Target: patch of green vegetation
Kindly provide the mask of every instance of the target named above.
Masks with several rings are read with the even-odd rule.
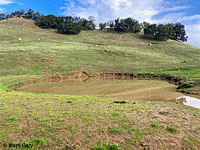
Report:
[[[71,111],[67,111],[67,112],[64,113],[66,114],[70,114],[71,115],[75,112]]]
[[[132,137],[132,142],[131,143],[135,145],[137,145],[143,142],[143,136],[144,134],[148,134],[148,132],[152,132],[148,129],[144,130],[140,130],[139,128],[130,128],[130,131],[134,132],[135,135]]]
[[[190,81],[186,82],[182,84],[181,83],[177,89],[189,89],[190,91],[194,91],[194,92],[197,90],[194,90],[194,87],[199,88],[200,82],[200,81]],[[196,93],[198,93],[199,89],[198,91],[198,88]],[[190,93],[189,90],[188,93]]]
[[[169,126],[165,129],[169,132],[174,133],[178,132],[177,131],[177,129],[173,127]]]
[[[36,138],[31,142],[35,145],[38,146],[42,145],[46,146],[48,144],[48,140],[45,138]]]
[[[138,111],[142,109],[143,110],[149,109],[148,108],[148,106],[141,104],[143,105],[135,105],[132,107],[132,111]],[[145,102],[144,101],[144,103],[145,103]]]
[[[5,128],[5,129],[0,130],[0,139],[1,139],[5,136],[11,131],[8,131],[12,129]]]
[[[89,122],[91,120],[88,116],[84,115],[80,118],[82,118],[83,122]]]
[[[186,82],[180,85],[179,86],[177,89],[181,89],[190,88],[196,83],[189,81],[191,82]]]
[[[131,128],[131,131],[136,132],[140,129],[137,128]]]
[[[109,128],[108,131],[109,133],[114,134],[122,134],[124,131],[122,129],[118,128]]]
[[[100,146],[92,148],[92,150],[120,150],[117,145],[111,144],[112,145]]]
[[[17,116],[13,116],[8,118],[7,117],[6,121],[11,122],[17,120],[19,118]]]
[[[3,105],[0,105],[0,110],[1,110],[7,107],[5,104],[1,104]]]
[[[49,117],[54,117],[58,116],[58,113],[51,113],[50,112]]]
[[[155,128],[159,128],[160,126],[160,125],[156,123],[152,123],[151,126],[151,127]]]
[[[37,121],[41,122],[45,122],[49,120],[49,118],[47,117],[40,117],[42,118],[38,118]]]
[[[47,101],[42,103],[40,105],[44,106],[43,105],[53,104],[53,102],[51,101]]]
[[[200,143],[199,139],[193,137],[189,135],[188,135],[184,137],[181,142],[182,144],[182,149],[186,149],[195,150],[200,148]]]
[[[121,116],[120,115],[120,113],[112,113],[111,115],[115,117]]]
[[[130,130],[134,132],[138,135],[142,135],[146,133],[145,131],[141,130],[138,129],[140,128],[131,128]]]
[[[56,121],[62,122],[66,121],[62,118],[60,118]]]

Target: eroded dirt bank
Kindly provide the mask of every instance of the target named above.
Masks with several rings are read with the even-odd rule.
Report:
[[[76,71],[71,75],[69,75],[65,76],[59,73],[51,74],[44,75],[43,77],[39,79],[29,80],[22,82],[17,83],[13,83],[9,85],[9,88],[16,89],[20,87],[38,82],[51,82],[49,81],[61,82],[64,80],[72,80],[78,82],[84,82],[88,80],[89,79],[101,80],[102,79],[109,79],[128,80],[163,80],[168,82],[172,84],[178,85],[178,86],[187,82],[190,80],[187,78],[181,79],[180,77],[176,77],[168,75],[158,75],[151,73],[142,74],[124,73],[119,73],[115,72],[111,73],[98,73],[83,71]],[[179,90],[179,92],[184,92],[184,90]],[[200,93],[195,93],[197,94],[200,94]],[[192,93],[192,94],[196,94],[194,93]]]
[[[177,87],[189,81],[189,79],[183,79],[176,77],[165,75],[156,75],[152,73],[146,74],[117,73],[97,73],[85,71],[76,71],[72,74],[67,76],[62,75],[59,73],[44,75],[41,79],[31,80],[24,82],[17,83],[10,85],[10,88],[14,89],[18,91],[37,93],[41,94],[44,93],[51,93],[69,95],[84,95],[104,97],[133,100],[159,101],[176,102],[176,98],[183,96],[185,95],[181,94],[183,89],[177,89]]]

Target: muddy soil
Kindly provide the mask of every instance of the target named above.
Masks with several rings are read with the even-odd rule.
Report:
[[[165,76],[166,75],[161,76],[157,76],[153,74],[136,74],[114,73],[100,73],[96,74],[88,73],[85,71],[78,71],[71,75],[67,76],[63,76],[59,73],[48,75],[42,76],[44,77],[36,81],[25,82],[15,85],[17,91],[36,93],[40,94],[47,93],[59,94],[66,95],[89,96],[95,96],[109,98],[113,98],[131,100],[156,101],[172,102],[177,103],[183,104],[191,106],[191,100],[193,104],[192,107],[195,106],[194,100],[188,99],[184,101],[176,100],[181,97],[186,96],[182,93],[177,91],[177,86],[189,80],[187,79],[181,79],[177,77]],[[195,102],[199,103],[198,101]]]
[[[164,81],[154,80],[119,80],[115,79],[111,80],[106,79],[102,80],[90,80],[90,79],[84,82],[83,82],[71,80],[65,80],[58,82],[40,82],[33,84],[23,86],[17,89],[19,91],[37,93],[48,93],[63,94],[74,95],[83,96],[81,95],[93,96],[113,98],[121,99],[134,100],[158,101],[175,101],[177,97],[183,96],[183,94],[176,91],[176,86],[168,83],[169,82]]]

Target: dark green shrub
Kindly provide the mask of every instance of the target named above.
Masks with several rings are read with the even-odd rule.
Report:
[[[180,86],[176,89],[180,89],[191,88],[194,84],[194,82],[185,82],[185,83],[178,85]]]
[[[172,132],[173,133],[177,132],[177,131],[174,127],[168,126],[167,129],[168,132]]]
[[[81,32],[81,28],[79,24],[77,23],[69,22],[64,23],[60,24],[59,28],[58,29],[59,34],[60,33],[67,34],[79,34]]]

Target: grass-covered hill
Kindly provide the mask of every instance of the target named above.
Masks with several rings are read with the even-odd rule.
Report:
[[[39,78],[44,75],[58,73],[64,75],[72,74],[73,71],[82,70],[97,73],[101,72],[106,73],[118,72],[123,73],[151,73],[159,75],[164,74],[186,78],[196,82],[200,79],[200,49],[180,42],[170,40],[162,42],[145,39],[142,35],[109,33],[98,31],[83,31],[78,35],[68,35],[58,34],[54,29],[41,29],[34,25],[34,21],[25,19],[14,18],[0,22],[0,129],[0,149],[10,149],[4,144],[22,144],[24,143],[33,144],[33,149],[73,149],[88,150],[93,148],[100,150],[110,150],[116,146],[123,150],[142,149],[200,149],[200,130],[199,126],[200,120],[200,111],[189,107],[170,103],[152,102],[140,102],[126,101],[126,104],[113,104],[114,99],[107,99],[84,96],[81,97],[49,94],[35,94],[11,91],[7,87],[11,84],[33,78]],[[198,86],[194,90],[199,91]]]
[[[18,19],[14,18],[0,23],[1,55],[0,64],[0,76],[15,75],[39,75],[47,73],[56,73],[54,72],[66,73],[74,69],[90,69],[99,72],[118,72],[141,73],[147,73],[151,72],[158,73],[164,73],[174,75],[178,75],[182,77],[187,77],[196,79],[200,77],[200,49],[178,42],[170,40],[166,42],[151,41],[144,39],[142,35],[126,34],[108,33],[97,31],[84,31],[78,35],[64,35],[56,33],[56,30],[41,29],[34,25],[33,21],[24,19]],[[150,43],[158,43],[151,46],[147,45]],[[22,37],[22,41],[17,40]],[[185,61],[187,63],[181,63]]]

